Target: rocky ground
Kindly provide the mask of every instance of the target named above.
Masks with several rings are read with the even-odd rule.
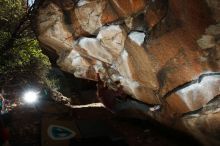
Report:
[[[183,134],[171,130],[157,124],[153,124],[145,119],[141,119],[131,118],[126,117],[124,113],[117,115],[111,113],[101,106],[91,107],[92,106],[80,108],[78,107],[74,108],[70,108],[52,101],[42,101],[35,106],[31,106],[23,105],[19,106],[12,111],[6,115],[4,115],[5,121],[10,130],[11,138],[10,136],[11,146],[41,146],[41,121],[44,116],[48,117],[53,116],[68,117],[69,119],[80,120],[100,120],[104,122],[108,127],[122,137],[127,145],[132,146],[169,146],[177,146],[192,145],[194,146],[199,145],[196,141]],[[93,145],[91,143],[87,145]]]

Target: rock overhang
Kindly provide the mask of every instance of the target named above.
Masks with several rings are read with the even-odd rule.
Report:
[[[81,0],[77,2],[69,0],[62,2],[58,0],[46,0],[38,10],[37,21],[37,26],[38,38],[40,42],[55,50],[59,57],[57,64],[65,71],[72,73],[77,77],[92,80],[97,80],[97,72],[103,81],[107,83],[110,88],[117,88],[115,82],[119,81],[122,86],[124,91],[136,99],[150,105],[160,105],[160,110],[152,110],[149,115],[161,121],[171,122],[165,120],[168,116],[171,120],[179,117],[178,115],[185,114],[203,108],[210,101],[219,94],[219,65],[214,67],[206,52],[201,49],[199,40],[205,32],[214,34],[206,28],[214,22],[210,16],[210,11],[206,3],[197,0],[193,1],[183,1],[177,2],[173,0],[166,1],[158,0],[153,1],[147,0],[133,0],[129,1],[111,0]],[[217,47],[212,42],[211,47]],[[210,41],[205,38],[205,43]],[[197,9],[191,9],[194,5]],[[212,26],[215,30],[217,26]]]

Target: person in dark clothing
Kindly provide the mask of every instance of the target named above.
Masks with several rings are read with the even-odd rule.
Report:
[[[122,98],[126,95],[124,94],[123,93],[123,92],[121,88],[120,87],[117,91],[111,90],[113,89],[108,89],[108,88],[103,81],[102,82],[98,73],[97,75],[97,81],[98,79],[97,86],[97,93],[96,93],[99,100],[103,103],[106,108],[113,112],[115,112],[115,107],[117,103],[116,99],[117,97]]]
[[[124,110],[135,109],[133,110],[138,110],[142,112],[147,112],[150,108],[149,106],[144,103],[141,102],[128,97],[128,95],[124,93],[122,85],[121,87],[120,85],[116,92],[115,90],[109,89],[105,84],[105,83],[101,81],[99,74],[97,74],[97,81],[98,79],[97,86],[97,96],[100,101],[104,104],[104,106],[112,112],[114,113],[117,112]],[[117,83],[115,83],[119,85],[120,83],[121,82]]]
[[[2,94],[0,94],[0,110],[1,112],[4,108],[4,98]]]
[[[0,146],[10,146],[9,141],[9,130],[6,128],[5,128],[4,124],[1,113],[0,115]]]
[[[2,116],[2,110],[4,110],[4,98],[2,94],[0,94],[0,111],[1,109],[0,118],[0,146],[10,146],[9,141],[9,130],[6,128],[5,128]]]

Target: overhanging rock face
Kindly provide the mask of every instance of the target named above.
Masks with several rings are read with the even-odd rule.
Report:
[[[195,114],[198,114],[200,119],[202,113],[200,110],[205,108],[203,116],[208,116],[212,120],[212,114],[218,114],[218,106],[216,106],[209,110],[206,108],[215,97],[220,94],[220,74],[219,66],[220,32],[219,17],[220,9],[218,0],[182,0],[178,1],[174,0],[89,0],[81,0],[77,1],[71,0],[46,0],[40,2],[40,6],[36,17],[38,38],[41,43],[49,48],[54,50],[59,56],[57,63],[62,70],[72,73],[77,77],[92,80],[97,80],[96,74],[99,73],[102,81],[106,82],[110,88],[115,89],[119,87],[115,82],[120,82],[124,92],[136,99],[154,107],[161,107],[154,110],[146,110],[146,114],[159,121],[171,126],[187,131],[188,124],[199,131],[200,139],[205,134],[197,127],[192,125],[200,124],[204,126],[204,122],[196,121],[190,117]],[[219,141],[215,139],[203,141],[205,143],[219,144]],[[218,100],[214,101],[218,105]]]

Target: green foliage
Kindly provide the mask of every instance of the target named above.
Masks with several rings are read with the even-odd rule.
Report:
[[[10,54],[7,56],[6,57],[1,54],[1,57],[0,62],[1,60],[0,73],[2,75],[6,75],[15,72],[19,71],[22,73],[30,72],[33,73],[36,71],[39,76],[40,74],[38,73],[46,73],[48,69],[50,68],[50,64],[49,60],[42,52],[36,39],[26,38],[22,38],[20,39],[16,39],[14,46],[10,51]]]
[[[12,30],[20,19],[24,16],[27,11],[27,7],[25,6],[26,4],[25,0],[0,0],[0,17],[1,29],[3,29],[7,31],[11,32]]]
[[[10,38],[11,34],[8,32],[2,31],[1,29],[0,34],[0,48],[2,48],[5,42]]]
[[[28,12],[26,2],[25,0],[0,0],[0,60],[0,88],[6,86],[10,86],[13,84],[28,84],[32,83],[36,84],[47,84],[48,80],[47,75],[51,67],[50,61],[49,61],[48,57],[43,54],[40,48],[38,41],[33,37],[34,35],[30,27],[31,25],[30,20],[27,13]],[[50,82],[55,82],[54,80]]]

